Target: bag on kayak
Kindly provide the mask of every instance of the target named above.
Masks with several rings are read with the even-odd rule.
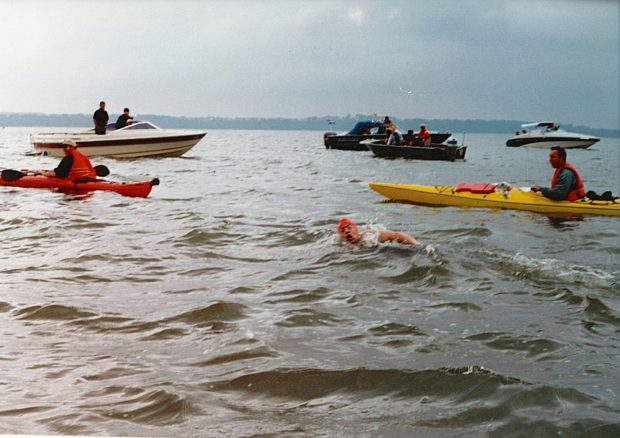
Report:
[[[616,197],[613,196],[611,191],[607,191],[600,195],[593,191],[588,191],[585,196],[591,200],[610,201],[616,202],[615,201]]]
[[[476,194],[486,194],[494,192],[498,184],[494,183],[460,183],[455,187],[455,192],[465,192],[463,191],[470,192]]]

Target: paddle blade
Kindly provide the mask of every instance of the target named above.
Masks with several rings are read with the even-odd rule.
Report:
[[[100,177],[105,177],[109,175],[110,174],[110,170],[104,165],[95,165],[94,168],[96,175]]]
[[[16,181],[26,176],[26,173],[24,173],[20,171],[11,169],[6,169],[2,171],[0,175],[2,179],[9,182]]]

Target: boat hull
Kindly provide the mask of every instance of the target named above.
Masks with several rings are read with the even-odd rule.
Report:
[[[117,138],[112,134],[108,135],[84,134],[78,135],[74,134],[44,134],[33,137],[32,142],[35,153],[56,157],[64,157],[62,142],[69,137],[76,142],[80,151],[88,156],[100,156],[116,158],[158,157],[173,156],[181,156],[192,148],[207,134],[201,132],[188,134],[151,137],[141,136],[122,138]]]
[[[402,146],[378,144],[370,142],[366,144],[368,148],[375,156],[383,158],[398,158],[424,160],[436,160],[453,161],[457,159],[464,159],[467,147],[465,146],[455,146],[435,144],[426,147],[412,146]]]
[[[152,187],[159,184],[159,180],[156,178],[150,181],[134,182],[116,182],[96,179],[98,180],[79,182],[52,177],[48,177],[38,174],[34,174],[25,176],[15,181],[9,181],[5,180],[0,177],[0,186],[56,190],[68,194],[75,194],[86,193],[96,191],[111,191],[124,196],[146,198],[151,193]]]
[[[466,192],[457,192],[454,186],[434,186],[395,184],[373,182],[369,183],[371,189],[385,197],[392,200],[432,206],[448,206],[476,208],[511,209],[529,211],[546,214],[571,215],[595,215],[620,216],[620,204],[612,201],[593,201],[586,199],[574,202],[564,201],[553,201],[544,197],[539,193],[535,193],[525,190],[514,188],[505,194],[498,192],[493,192],[485,194]]]
[[[331,149],[355,151],[364,151],[369,150],[364,142],[370,140],[386,140],[386,134],[354,135],[339,135],[332,132],[324,133],[324,144],[327,149]],[[434,144],[440,144],[447,140],[451,135],[451,133],[431,133],[431,142]]]
[[[601,140],[597,138],[572,139],[568,139],[560,137],[556,138],[552,137],[536,138],[531,137],[529,138],[519,138],[522,136],[516,136],[507,141],[506,146],[513,147],[527,147],[548,149],[554,146],[560,146],[566,149],[584,149],[589,147]]]

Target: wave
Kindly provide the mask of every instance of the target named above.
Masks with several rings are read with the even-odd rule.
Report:
[[[233,396],[237,402],[256,415],[276,407],[295,412],[297,420],[303,424],[304,411],[313,412],[314,421],[323,412],[323,429],[342,430],[353,433],[358,429],[362,435],[369,432],[364,426],[370,422],[378,424],[375,433],[379,436],[394,434],[394,425],[398,425],[396,435],[455,436],[485,431],[492,436],[500,436],[507,431],[540,434],[539,426],[544,426],[545,433],[551,435],[564,433],[572,437],[575,431],[599,431],[604,436],[619,430],[618,414],[620,410],[605,405],[598,399],[571,388],[537,385],[496,373],[481,366],[474,365],[413,371],[390,369],[371,369],[361,368],[341,370],[306,369],[276,369],[203,384],[204,390]]]
[[[615,287],[618,281],[615,274],[602,269],[584,265],[580,265],[557,259],[549,258],[537,258],[520,253],[512,254],[500,253],[489,250],[478,250],[473,253],[479,257],[479,262],[498,267],[501,271],[514,277],[525,278],[541,282],[552,282],[555,286],[559,283],[568,284],[580,284],[610,289]]]
[[[99,415],[106,421],[114,420],[158,426],[179,424],[184,422],[188,416],[198,413],[186,397],[162,389],[144,390],[140,389],[114,386],[103,391],[87,394],[89,401],[81,404],[79,408]],[[105,399],[95,404],[90,400],[96,395]],[[119,396],[123,401],[119,404]]]
[[[15,311],[16,318],[23,320],[60,320],[69,321],[77,319],[95,317],[93,316],[98,316],[95,312],[85,311],[72,306],[68,306],[57,304],[50,304],[46,305],[39,305],[31,306],[21,309]]]

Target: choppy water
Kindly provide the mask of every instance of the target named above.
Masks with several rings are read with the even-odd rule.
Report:
[[[463,181],[507,181],[519,187],[551,180],[546,150],[505,148],[506,136],[467,134],[467,161],[450,163],[376,159],[366,152],[327,151],[322,145],[322,132],[210,131],[206,138],[183,158],[127,160],[95,159],[112,170],[111,178],[162,179],[148,199],[129,199],[107,192],[79,198],[46,191],[0,187],[0,334],[0,433],[215,437],[286,436],[408,437],[413,436],[620,436],[620,220],[607,217],[587,217],[580,221],[557,221],[529,212],[433,208],[386,202],[366,186],[368,181],[453,184]],[[582,171],[588,189],[620,191],[620,144],[609,137],[587,151],[569,151],[569,159]],[[405,231],[424,243],[414,250],[389,245],[373,249],[353,249],[338,242],[333,233],[338,218],[347,215],[363,225]],[[29,128],[0,128],[0,168],[51,168],[56,159],[26,156]]]

